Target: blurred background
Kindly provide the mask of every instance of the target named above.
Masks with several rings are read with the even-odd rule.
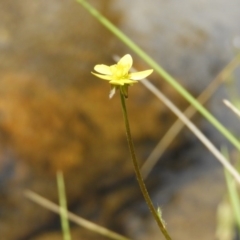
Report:
[[[127,53],[132,54],[135,68],[142,70],[149,68],[114,36],[94,19],[89,14],[82,6],[71,0],[31,1],[0,0],[0,237],[4,240],[53,240],[62,239],[59,217],[27,199],[23,193],[25,189],[29,189],[57,203],[58,199],[56,180],[56,172],[61,169],[64,173],[69,209],[75,213],[92,221],[135,239],[163,239],[147,209],[136,182],[125,136],[120,101],[117,95],[112,99],[108,99],[110,86],[91,75],[93,66],[100,63],[113,64],[112,56],[116,54],[122,56]],[[236,0],[179,0],[130,0],[90,0],[91,3],[151,56],[195,96],[199,95],[235,56],[239,50],[240,23],[240,3]],[[146,181],[155,205],[162,207],[163,215],[173,239],[184,240],[197,239],[215,239],[217,224],[217,210],[226,193],[222,167],[192,134],[185,129],[175,139],[152,170]],[[130,88],[129,98],[127,101],[132,132],[139,161],[143,164],[158,142],[175,120],[175,116],[145,88],[138,83],[134,88]],[[239,68],[230,74],[233,83],[220,85],[218,89],[207,104],[211,112],[230,130],[240,135],[239,121],[222,103],[222,99],[239,94]],[[181,109],[185,109],[188,105],[181,96],[154,73],[149,79],[160,89]],[[227,143],[219,133],[199,115],[193,120],[207,136],[219,147]],[[73,239],[105,239],[78,226],[71,224]]]

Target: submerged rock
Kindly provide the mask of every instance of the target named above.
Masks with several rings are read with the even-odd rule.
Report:
[[[120,102],[117,95],[110,102],[108,95],[110,87],[104,82],[93,77],[90,73],[94,65],[100,63],[112,63],[111,57],[114,53],[123,53],[123,47],[118,45],[111,35],[74,1],[48,1],[34,2],[30,0],[25,0],[20,2],[3,0],[0,4],[1,21],[0,26],[0,147],[0,177],[1,181],[0,190],[0,233],[1,239],[13,240],[22,239],[28,239],[55,220],[55,215],[25,198],[23,194],[25,189],[30,189],[52,201],[58,202],[57,190],[55,176],[57,170],[62,170],[65,177],[68,201],[70,206],[81,205],[78,213],[91,219],[97,218],[103,225],[111,222],[115,212],[131,199],[139,195],[139,190],[126,182],[132,180],[134,173],[127,146]],[[146,156],[153,145],[168,128],[175,118],[166,108],[139,84],[130,90],[128,103],[133,135],[136,144],[137,152],[141,160]],[[158,84],[166,92],[181,106],[184,102],[164,84]],[[105,1],[97,1],[97,7],[104,12],[109,4]],[[120,191],[123,186],[127,189]]]

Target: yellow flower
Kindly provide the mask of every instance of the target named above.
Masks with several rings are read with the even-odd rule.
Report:
[[[117,89],[120,89],[121,93],[123,93],[126,98],[128,95],[128,87],[131,86],[139,80],[143,79],[150,75],[153,71],[152,69],[139,72],[129,73],[130,68],[131,69],[133,61],[131,55],[127,54],[121,58],[118,63],[113,65],[109,66],[103,64],[95,65],[94,70],[99,73],[91,73],[100,78],[108,81],[111,85],[111,91],[109,97],[111,98],[114,94]]]

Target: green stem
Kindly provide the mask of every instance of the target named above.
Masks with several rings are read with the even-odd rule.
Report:
[[[235,215],[236,223],[236,224],[238,228],[238,232],[240,233],[240,201],[238,193],[238,189],[236,185],[236,183],[232,177],[226,169],[224,169],[225,177],[225,179],[227,186],[229,198],[233,209],[233,214]],[[226,158],[227,159],[229,160],[230,159],[228,150],[226,147],[222,147],[221,151]]]
[[[67,206],[67,202],[65,192],[65,186],[62,172],[58,171],[57,174],[57,182],[59,198],[60,208],[61,226],[62,226],[63,238],[65,240],[71,240],[70,228],[69,226],[68,217]]]
[[[165,237],[167,240],[171,240],[171,238],[168,233],[165,227],[161,218],[155,209],[151,200],[141,174],[139,165],[136,158],[134,147],[131,135],[130,126],[129,124],[127,111],[125,102],[125,98],[124,94],[120,91],[121,100],[123,113],[124,117],[126,131],[127,139],[131,156],[133,163],[136,176],[137,180],[145,200],[150,210],[162,233]]]
[[[93,16],[102,24],[121,40],[124,43],[141,58],[150,66],[166,81],[174,88],[188,101],[211,123],[215,126],[216,129],[220,132],[240,151],[240,141],[227,129],[205,108],[183,87],[170,75],[160,66],[146,53],[139,47],[129,38],[115,26],[106,18],[102,15],[85,0],[75,0],[79,3]]]

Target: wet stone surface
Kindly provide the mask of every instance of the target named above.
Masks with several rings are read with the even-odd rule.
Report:
[[[56,215],[25,198],[23,194],[25,189],[29,189],[57,203],[58,199],[55,174],[57,170],[62,170],[65,177],[68,201],[70,208],[82,216],[106,226],[114,223],[113,216],[124,204],[139,198],[139,191],[134,180],[132,164],[128,152],[119,100],[117,96],[110,101],[108,97],[110,87],[104,82],[93,77],[90,73],[94,65],[100,63],[112,64],[112,53],[123,54],[123,48],[111,35],[74,1],[45,1],[35,2],[28,0],[19,2],[2,0],[0,4],[1,21],[0,26],[0,178],[0,239],[12,240],[35,239],[45,229],[55,227]],[[132,133],[136,141],[136,145],[139,156],[143,156],[148,153],[150,148],[166,130],[174,120],[174,116],[139,84],[131,90],[128,106],[133,124]],[[94,4],[98,9],[117,22],[117,18],[108,13],[108,1],[99,1]],[[173,98],[183,106],[182,100],[170,93]],[[169,93],[168,87],[163,84],[159,85]],[[161,115],[165,116],[166,122],[161,122]],[[150,120],[152,124],[145,124]]]

